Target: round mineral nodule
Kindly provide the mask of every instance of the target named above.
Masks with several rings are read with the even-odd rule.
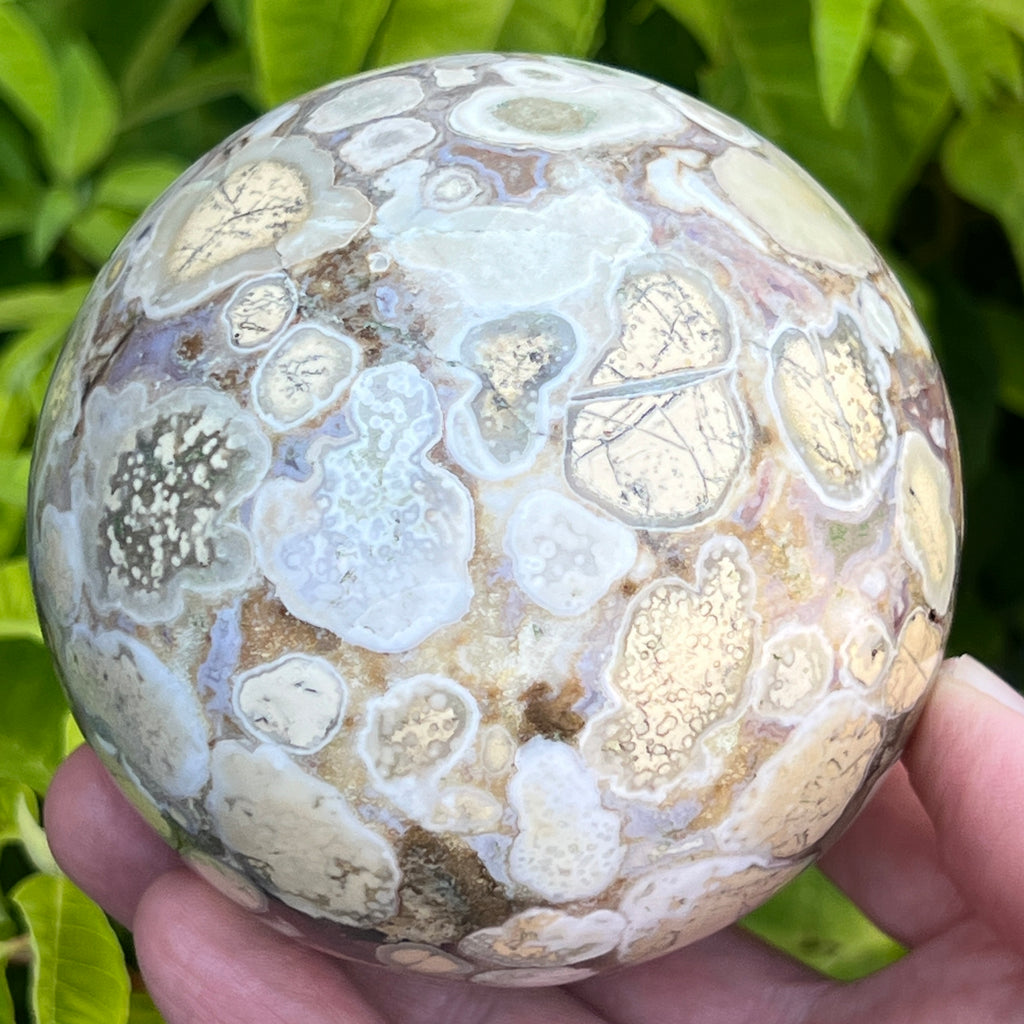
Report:
[[[136,224],[99,277],[59,362],[38,432],[30,516],[32,569],[46,634],[83,731],[138,808],[204,875],[275,928],[323,950],[410,971],[500,985],[557,984],[667,952],[728,925],[792,878],[835,838],[900,751],[938,666],[950,621],[962,513],[956,437],[943,381],[907,298],[875,249],[831,198],[782,153],[731,119],[680,93],[633,75],[569,59],[483,55],[424,61],[336,83],[262,117],[196,163]]]

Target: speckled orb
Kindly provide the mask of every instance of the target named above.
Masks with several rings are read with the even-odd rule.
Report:
[[[944,384],[906,296],[871,244],[827,194],[779,151],[733,120],[674,90],[619,71],[564,59],[476,55],[406,65],[335,84],[274,110],[201,159],[140,219],[99,277],[59,363],[38,435],[30,516],[32,566],[46,633],[83,731],[134,802],[202,874],[281,932],[334,954],[486,985],[554,985],[667,952],[727,925],[791,879],[834,838],[898,754],[939,662],[949,625],[961,522],[957,444]]]

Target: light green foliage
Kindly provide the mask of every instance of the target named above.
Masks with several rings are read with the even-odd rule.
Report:
[[[196,157],[267,107],[336,78],[391,61],[492,48],[595,56],[694,90],[777,142],[831,189],[893,262],[924,319],[946,371],[964,449],[970,523],[952,646],[986,658],[1018,681],[1024,677],[1024,560],[1016,555],[1024,481],[1015,455],[1024,439],[1024,8],[1020,0],[443,0],[11,0],[0,0],[0,659],[0,848],[16,843],[22,878],[0,877],[0,961],[30,965],[29,1003],[10,996],[0,969],[0,1024],[26,1024],[34,1008],[40,1024],[159,1024],[159,1014],[143,992],[128,997],[121,949],[104,916],[56,872],[38,819],[38,804],[60,759],[82,739],[67,711],[34,615],[25,557],[24,521],[29,452],[45,385],[59,346],[94,274],[138,214]],[[748,926],[822,970],[845,979],[880,967],[902,952],[858,915],[819,874],[811,872],[750,918]]]
[[[919,22],[948,78],[951,87],[958,100],[965,109],[971,112],[987,101],[996,99],[1002,89],[1008,89],[1020,98],[1024,85],[1019,50],[1003,27],[975,0],[901,0],[907,9]]]
[[[811,38],[823,107],[831,124],[839,126],[842,122],[848,101],[867,53],[880,0],[811,0]]]
[[[256,67],[258,94],[264,105],[272,106],[324,82],[353,73],[361,68],[366,53],[389,6],[388,0],[365,0],[359,3],[339,3],[333,0],[251,0],[250,40]]]
[[[494,49],[512,7],[512,0],[392,0],[382,28],[370,52],[371,62],[376,65],[385,65],[452,52]]]
[[[514,0],[497,41],[497,50],[516,52],[551,52],[584,57],[592,52],[603,12],[603,4],[598,0],[569,0],[554,5],[541,0]]]
[[[744,923],[749,930],[788,952],[822,973],[843,980],[853,980],[879,970],[903,956],[906,949],[880,931],[844,897],[842,893],[817,869],[812,868],[805,871],[773,899],[745,918]]]
[[[36,1024],[123,1024],[128,1020],[129,980],[118,939],[100,910],[65,878],[37,872],[23,880],[12,891],[11,898],[27,924],[33,954],[30,991],[31,1010]]]

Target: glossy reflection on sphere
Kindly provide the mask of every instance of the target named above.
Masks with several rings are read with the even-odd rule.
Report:
[[[606,68],[555,58],[477,55],[405,65],[330,86],[271,112],[199,161],[138,222],[99,277],[60,361],[40,424],[33,478],[31,559],[45,629],[84,732],[137,805],[207,878],[283,932],[337,954],[485,985],[556,984],[669,951],[730,923],[793,877],[851,817],[901,748],[938,664],[950,622],[961,518],[956,436],[939,370],[903,292],[872,246],[831,199],[785,156],[736,122],[669,88]]]

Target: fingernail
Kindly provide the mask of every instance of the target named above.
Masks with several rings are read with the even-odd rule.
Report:
[[[1024,714],[1024,697],[1006,682],[977,660],[968,655],[964,655],[950,661],[945,670],[954,681],[994,699],[1004,706],[1020,714]]]

